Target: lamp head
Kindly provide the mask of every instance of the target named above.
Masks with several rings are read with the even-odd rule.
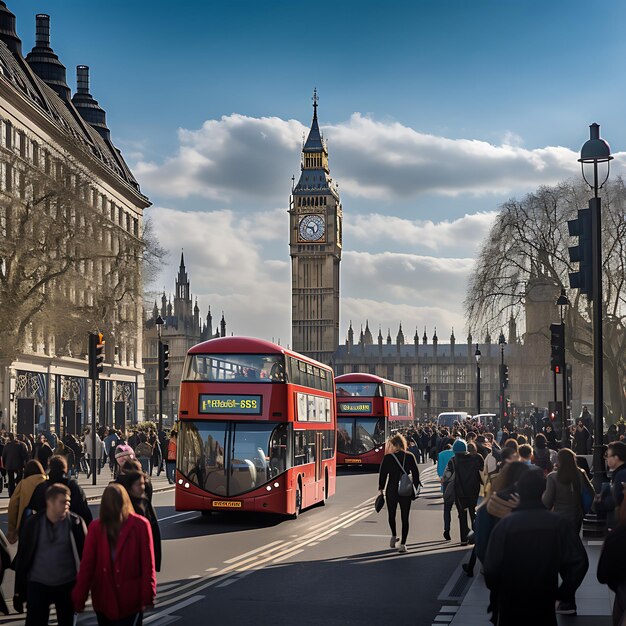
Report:
[[[590,124],[590,139],[585,142],[581,149],[579,162],[581,163],[582,174],[585,181],[590,187],[596,187],[601,188],[605,183],[608,178],[610,169],[609,163],[612,158],[609,143],[600,137],[600,126],[596,123]],[[606,164],[596,180],[596,166],[599,164]],[[594,166],[592,171],[589,166]]]
[[[501,331],[498,343],[502,346],[506,345],[506,340],[503,331]]]
[[[159,315],[155,321],[155,324],[161,326],[159,325],[163,325],[165,323],[162,317]]]
[[[481,356],[481,352],[479,349],[478,344],[476,344],[476,348],[475,355],[476,363],[479,364],[480,362]]]
[[[568,298],[564,287],[562,287],[560,296],[558,298],[556,302],[556,305],[562,307],[568,306],[572,305]]]

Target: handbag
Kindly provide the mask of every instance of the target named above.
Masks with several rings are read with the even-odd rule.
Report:
[[[377,513],[381,511],[384,506],[385,500],[384,501],[384,496],[381,494],[379,494],[376,499],[374,504],[375,508],[375,510]]]
[[[416,491],[412,482],[408,474],[404,468],[404,463],[401,465],[394,452],[392,455],[402,470],[403,473],[398,483],[398,495],[402,497],[417,497]],[[404,459],[406,461],[406,454]]]

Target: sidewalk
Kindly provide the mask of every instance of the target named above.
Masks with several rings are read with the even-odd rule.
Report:
[[[89,502],[99,501],[105,488],[113,479],[112,475],[107,464],[101,471],[97,478],[97,484],[92,486],[92,478],[87,479],[85,473],[80,473],[78,477],[78,483],[83,489]],[[156,477],[156,470],[150,478],[155,493],[174,489],[174,485],[169,485],[164,471],[160,476]],[[8,489],[5,488],[0,495],[0,514],[5,514],[8,510],[9,497],[8,496]]]
[[[603,541],[599,540],[582,540],[587,550],[589,561],[589,569],[583,582],[576,594],[578,616],[558,616],[559,624],[563,626],[611,626],[612,594],[607,586],[599,584],[596,577],[597,565]],[[484,578],[479,572],[478,565],[475,571],[475,578],[452,620],[447,622],[455,626],[492,626],[486,610],[489,603],[489,592],[485,585]]]

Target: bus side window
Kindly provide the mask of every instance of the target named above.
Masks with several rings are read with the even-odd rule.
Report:
[[[311,463],[315,462],[316,458],[316,431],[306,431],[307,438],[306,453],[306,462]]]
[[[306,463],[306,431],[294,431],[294,466],[298,466]]]

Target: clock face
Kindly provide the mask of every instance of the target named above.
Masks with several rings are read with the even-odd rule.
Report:
[[[317,242],[324,239],[326,226],[324,216],[315,214],[313,215],[306,215],[302,217],[299,223],[299,236],[300,240],[310,242]]]

